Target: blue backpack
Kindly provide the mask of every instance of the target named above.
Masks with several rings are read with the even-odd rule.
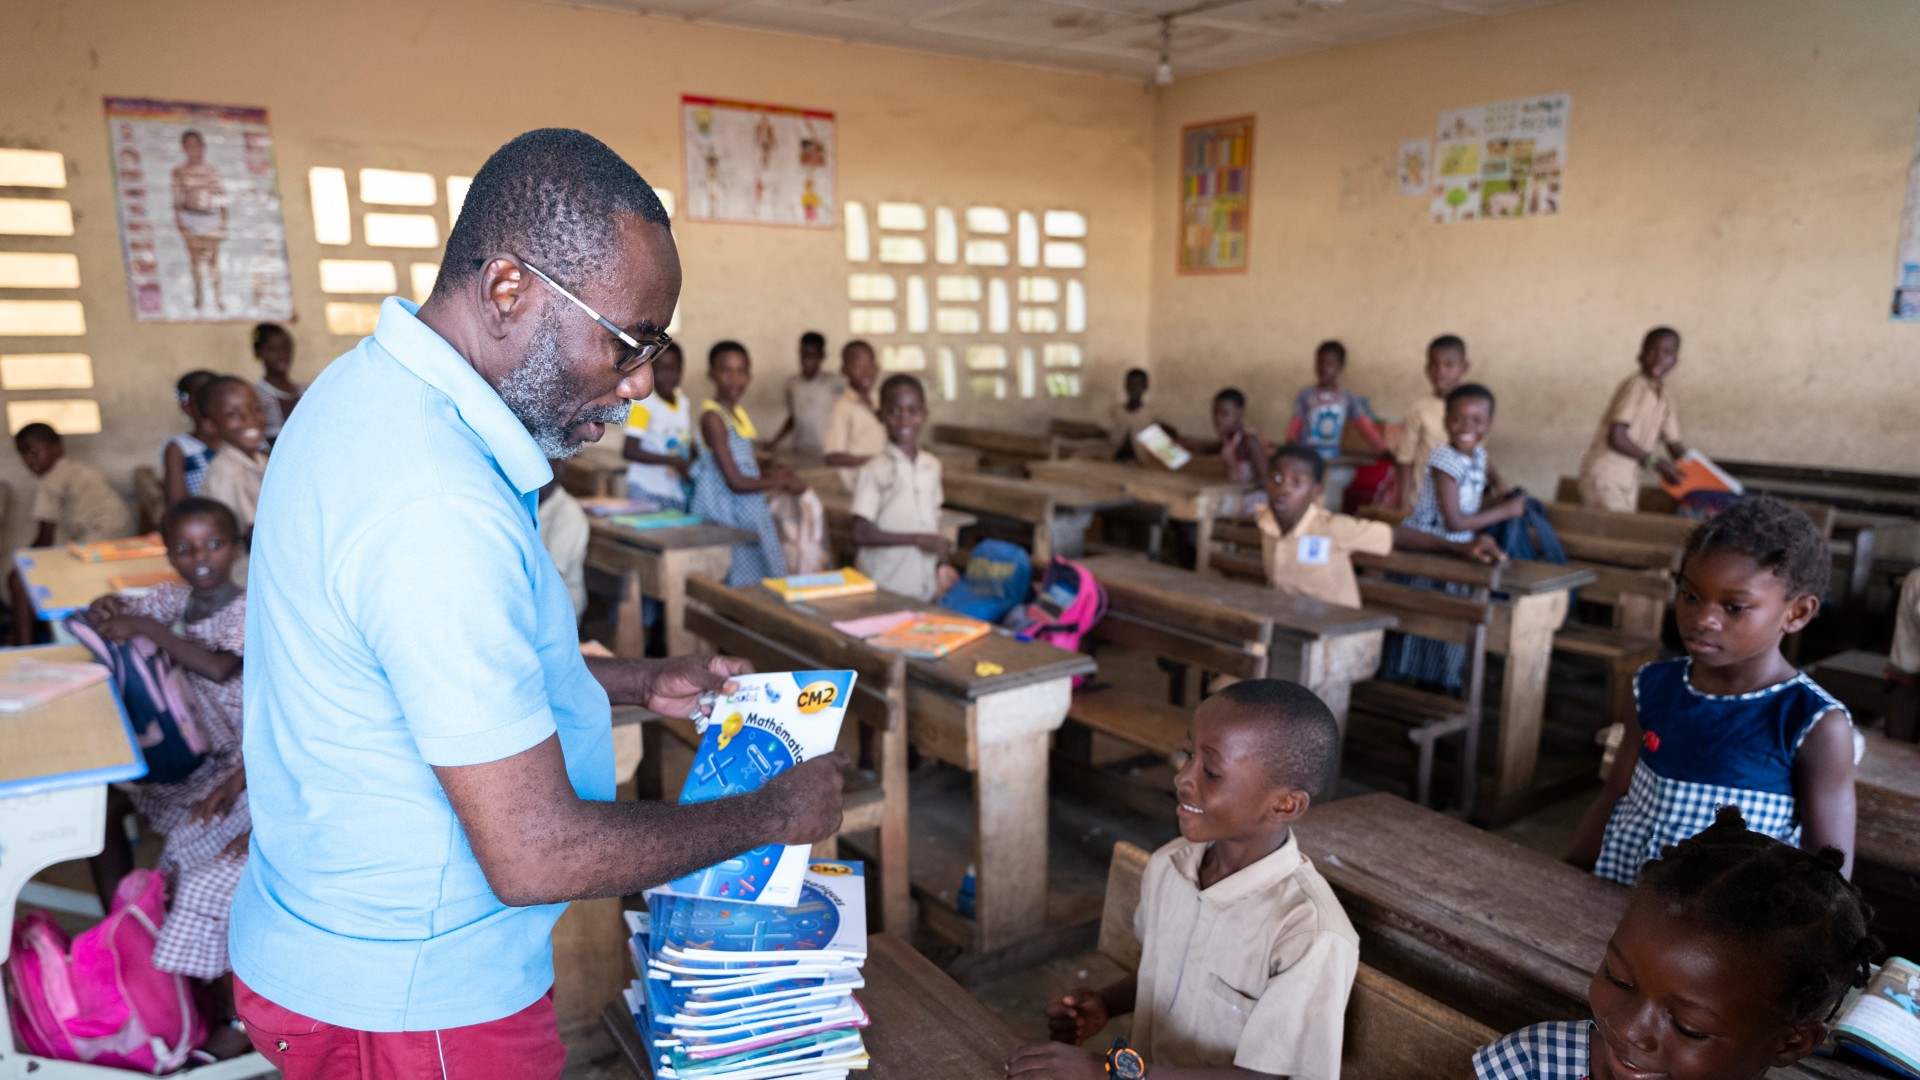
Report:
[[[1031,562],[1026,550],[1010,542],[990,539],[978,542],[973,549],[965,574],[940,600],[941,606],[967,616],[991,623],[998,623],[1026,600],[1032,576]]]
[[[181,678],[169,657],[144,636],[117,643],[106,640],[93,625],[83,610],[67,618],[66,627],[107,669],[124,703],[126,714],[148,768],[146,782],[173,783],[186,779],[205,759],[209,744],[200,729]]]

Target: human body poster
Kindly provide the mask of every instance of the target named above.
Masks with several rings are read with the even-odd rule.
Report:
[[[1920,128],[1916,128],[1915,153],[1909,167],[1897,258],[1898,269],[1891,310],[1892,318],[1898,321],[1920,322]]]
[[[1567,152],[1567,127],[1571,95],[1565,93],[1503,101],[1441,112],[1434,144],[1432,214],[1435,222],[1450,223],[1559,214]]]
[[[1182,132],[1182,174],[1179,273],[1239,272],[1246,270],[1249,240],[1254,120],[1253,116],[1186,126]]]
[[[687,180],[686,213],[692,220],[794,226],[827,229],[837,227],[837,196],[835,185],[837,151],[834,113],[823,111],[683,96],[682,103]]]
[[[281,321],[292,317],[289,265],[271,138],[265,109],[111,98],[105,101],[114,165],[123,255],[135,321],[168,322]]]

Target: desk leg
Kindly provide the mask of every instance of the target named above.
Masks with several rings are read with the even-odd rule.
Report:
[[[731,547],[677,549],[661,553],[658,591],[663,610],[665,647],[668,657],[690,654],[699,650],[699,641],[685,629],[686,579],[691,576],[705,576],[724,582],[731,566]]]
[[[1652,596],[1632,595],[1622,595],[1617,600],[1614,609],[1614,620],[1616,628],[1627,634],[1658,640],[1662,635],[1666,604],[1664,600]]]
[[[646,640],[643,619],[643,592],[640,572],[630,568],[621,575],[621,587],[619,597],[619,611],[615,622],[613,648],[617,657],[638,658],[645,655]]]
[[[1850,635],[1857,635],[1865,619],[1868,594],[1877,553],[1877,534],[1873,528],[1862,528],[1854,532],[1843,609]]]
[[[981,952],[988,953],[1045,930],[1048,885],[1048,745],[1050,734],[1062,724],[1071,698],[1071,680],[1057,679],[986,696],[975,701],[977,730],[982,732],[975,776],[976,937]]]
[[[1203,574],[1207,571],[1210,559],[1211,539],[1214,523],[1214,515],[1210,507],[1203,506],[1195,521],[1196,533],[1195,572]]]
[[[1067,559],[1078,559],[1083,557],[1085,552],[1085,534],[1091,524],[1093,513],[1087,510],[1073,511],[1056,511],[1051,520],[1051,545],[1053,554]]]
[[[12,928],[16,899],[34,874],[54,863],[96,855],[101,852],[106,823],[106,787],[101,783],[30,795],[0,798],[0,926]],[[11,943],[11,935],[0,936],[0,962],[7,958]],[[5,1034],[6,1019],[0,1016],[0,1034]]]
[[[1564,621],[1570,603],[1567,591],[1550,592],[1516,597],[1511,605],[1507,641],[1493,651],[1505,654],[1505,664],[1495,776],[1495,802],[1497,806],[1524,797],[1531,788],[1539,755],[1553,636]]]

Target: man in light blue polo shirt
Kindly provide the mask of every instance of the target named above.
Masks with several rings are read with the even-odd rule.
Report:
[[[237,1002],[253,1043],[292,1080],[356,1076],[557,1077],[564,1062],[550,1000],[552,927],[569,899],[630,894],[766,843],[812,843],[836,831],[840,814],[839,760],[810,761],[755,795],[694,806],[614,802],[609,701],[685,716],[743,663],[705,656],[653,662],[582,659],[569,592],[537,535],[536,494],[553,476],[547,459],[569,456],[651,391],[650,362],[679,295],[680,271],[666,216],[646,182],[607,147],[581,132],[546,129],[510,141],[476,174],[427,303],[386,300],[376,331],[317,378],[278,441],[260,499],[249,578],[244,748],[254,826],[250,860],[235,899],[231,938]]]

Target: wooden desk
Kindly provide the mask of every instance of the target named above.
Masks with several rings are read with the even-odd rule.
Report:
[[[976,918],[968,924],[939,893],[954,889],[951,880],[916,889],[930,926],[951,937],[968,937],[980,953],[989,953],[1046,931],[1048,819],[1047,785],[1050,735],[1063,724],[1070,702],[1073,676],[1093,673],[1096,665],[1090,656],[996,633],[943,659],[909,660],[908,729],[910,743],[923,754],[974,773],[974,863],[976,867]],[[902,610],[941,611],[935,606],[885,592],[793,605],[788,609],[825,623]],[[760,585],[736,590],[755,603],[778,609],[788,606]],[[976,674],[976,663],[998,664],[998,674]]]
[[[625,497],[626,491],[625,479],[627,464],[620,456],[589,451],[558,463],[557,473],[563,488],[577,497]],[[625,436],[621,434],[619,438],[623,441]]]
[[[943,474],[978,473],[981,457],[980,452],[971,448],[934,443],[922,447],[941,461]],[[762,466],[775,465],[790,468],[803,473],[817,469],[828,469],[821,454],[802,454],[784,447],[774,452],[756,451],[756,458]]]
[[[1913,475],[1758,462],[1720,460],[1719,464],[1751,491],[1765,492],[1787,498],[1829,503],[1843,509],[1912,518],[1920,515],[1920,478]]]
[[[825,514],[829,545],[836,561],[850,566],[858,550],[852,540],[853,520],[851,494],[840,488],[831,488],[823,485],[814,486],[815,493],[820,500]],[[975,523],[976,519],[972,514],[941,508],[938,532],[957,548],[961,530]]]
[[[996,428],[938,423],[932,430],[932,439],[940,444],[963,447],[980,452],[982,464],[1019,469],[1030,461],[1051,460],[1060,456],[1060,440],[1052,435],[1008,431]]]
[[[1241,498],[1250,487],[1219,478],[1153,469],[1115,462],[1072,459],[1057,461],[1038,461],[1028,464],[1028,475],[1037,480],[1124,494],[1136,500],[1165,506],[1171,519],[1196,524],[1196,570],[1205,571],[1210,552],[1214,516],[1236,512]]]
[[[1856,857],[1908,874],[1920,875],[1920,744],[1893,741],[1877,731],[1865,733],[1866,751],[1856,771],[1857,820]]]
[[[983,474],[944,477],[945,505],[978,513],[1008,516],[1032,524],[1037,535],[1030,551],[1035,564],[1043,567],[1051,556],[1079,559],[1084,553],[1085,533],[1095,513],[1130,505],[1135,501],[1131,496],[1108,489]]]
[[[621,580],[619,612],[616,619],[614,649],[619,656],[642,657],[646,647],[641,611],[643,597],[662,602],[666,650],[669,657],[694,652],[697,642],[684,630],[685,578],[698,574],[724,580],[730,570],[733,544],[758,543],[753,533],[711,523],[637,531],[604,518],[592,518],[586,564],[589,568],[616,576]]]
[[[862,1075],[877,1080],[1004,1080],[1004,1063],[1022,1043],[1013,1030],[951,978],[892,933],[871,935],[863,974],[866,986],[855,994],[871,1016],[871,1025],[861,1033],[872,1064]],[[653,1074],[633,1018],[621,999],[606,1006],[603,1016],[605,1027],[640,1080],[652,1080]]]
[[[1303,684],[1324,700],[1345,729],[1351,684],[1372,677],[1379,665],[1384,631],[1396,625],[1392,616],[1333,605],[1255,585],[1111,554],[1086,560],[1085,564],[1108,591],[1110,598],[1135,610],[1166,612],[1165,621],[1176,628],[1189,617],[1195,600],[1268,621],[1265,640],[1267,666],[1261,677],[1284,678]]]
[[[173,572],[171,565],[164,556],[95,563],[75,559],[64,547],[18,549],[14,553],[14,561],[33,604],[36,615],[41,621],[55,622],[89,606],[96,598],[116,591],[109,580],[123,576]]]
[[[1867,599],[1880,546],[1894,534],[1920,526],[1920,522],[1910,518],[1842,509],[1835,516],[1832,540],[1836,546],[1844,545],[1845,553],[1843,577],[1843,612],[1852,627],[1859,627],[1867,614]]]
[[[1579,1019],[1590,1015],[1586,992],[1630,896],[1630,890],[1396,796],[1377,793],[1313,808],[1295,829],[1302,849],[1335,891],[1361,937],[1363,961],[1503,1032],[1546,1020]],[[1811,1059],[1791,1069],[1773,1071],[1772,1080],[1811,1076],[1857,1080],[1870,1075],[1844,1061]]]

